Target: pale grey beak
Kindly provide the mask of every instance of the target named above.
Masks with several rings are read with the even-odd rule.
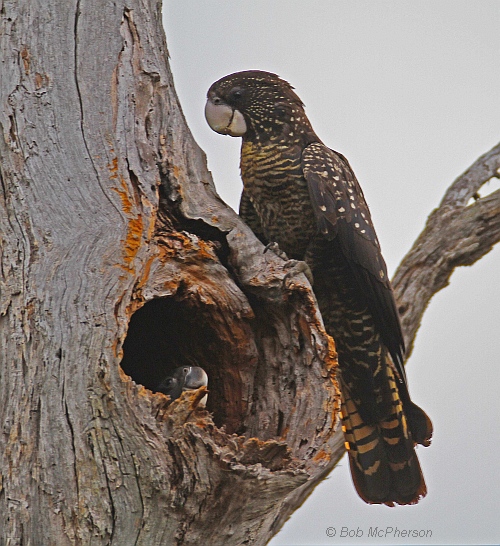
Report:
[[[246,123],[242,113],[226,104],[216,97],[209,97],[205,107],[205,116],[209,125],[214,131],[218,133],[237,137],[242,136],[246,133],[247,129]]]
[[[185,378],[184,390],[197,389],[203,386],[208,386],[208,376],[204,370],[200,367],[189,367],[189,370]]]
[[[208,376],[204,370],[200,367],[189,367],[189,370],[185,378],[185,382],[183,390],[197,389],[203,386],[208,387]],[[199,405],[205,407],[208,399],[208,395],[206,395],[200,400]]]

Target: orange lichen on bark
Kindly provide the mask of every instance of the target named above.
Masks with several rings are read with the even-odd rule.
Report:
[[[328,353],[325,362],[327,365],[328,370],[335,370],[338,366],[338,353],[336,350],[336,346],[334,338],[327,334],[328,346]]]
[[[123,256],[125,264],[121,266],[128,272],[134,272],[132,265],[135,258],[139,250],[141,244],[144,227],[143,219],[141,213],[133,215],[134,203],[130,196],[126,181],[120,177],[120,187],[112,188],[120,197],[122,205],[122,209],[127,217],[128,221],[126,238],[123,241]],[[113,158],[112,162],[108,166],[110,170],[110,179],[118,179],[118,158]]]
[[[182,258],[186,264],[189,260],[191,252],[194,260],[197,264],[200,257],[206,260],[214,261],[218,261],[212,244],[201,239],[197,238],[194,239],[186,234],[179,232],[172,232],[166,237],[162,237],[159,247],[159,255],[165,258],[169,258],[179,256],[182,251]]]
[[[36,90],[39,90],[43,87],[48,87],[49,83],[49,78],[46,74],[42,74],[36,71],[34,81],[35,79],[35,86]]]
[[[326,461],[326,462],[330,461],[332,455],[324,450],[321,450],[314,456],[313,461],[317,463],[318,463],[322,461]]]
[[[172,171],[175,179],[179,179],[180,169],[177,165],[173,165],[172,167]]]
[[[151,270],[152,265],[157,256],[153,254],[151,254],[144,265],[142,269],[142,273],[136,284],[136,288],[135,289],[137,294],[140,294],[141,290],[149,278]]]
[[[289,427],[285,427],[283,430],[281,436],[280,434],[280,439],[283,441],[285,441],[288,435],[290,429]]]
[[[139,249],[141,242],[143,230],[143,224],[142,215],[140,214],[133,218],[129,218],[127,233],[124,243],[124,260],[126,265],[126,269],[132,272],[133,270],[132,263]]]
[[[28,48],[25,45],[21,51],[21,57],[23,62],[25,74],[28,75],[30,74],[30,67],[31,63],[30,54]]]

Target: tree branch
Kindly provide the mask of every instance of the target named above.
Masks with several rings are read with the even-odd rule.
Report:
[[[401,318],[407,351],[406,358],[411,354],[416,334],[427,306],[432,296],[447,285],[454,269],[459,266],[471,265],[489,252],[500,239],[500,190],[480,198],[477,191],[493,177],[498,177],[500,166],[500,143],[482,156],[449,187],[439,207],[431,213],[424,229],[398,268],[393,279],[393,284]],[[476,200],[470,205],[470,199]]]
[[[492,178],[499,178],[500,160],[500,143],[477,159],[468,169],[453,182],[446,192],[440,204],[440,208],[445,206],[462,207],[466,206],[469,201],[478,191],[482,186]]]

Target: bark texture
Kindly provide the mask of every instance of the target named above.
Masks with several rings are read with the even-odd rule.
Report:
[[[0,0],[0,240],[0,540],[12,545],[56,545],[265,544],[344,453],[337,427],[336,357],[333,342],[326,335],[306,278],[285,279],[284,262],[264,249],[251,232],[217,196],[205,159],[186,126],[173,86],[161,21],[160,4],[152,0],[117,0],[113,2]],[[454,266],[480,258],[500,237],[498,192],[467,207],[468,196],[498,171],[500,150],[494,148],[479,167],[458,184],[440,208],[447,226],[452,218],[469,239],[443,240],[443,228],[434,227],[405,260],[395,279],[409,345],[429,299],[447,280]],[[153,390],[167,372],[187,361],[201,365],[210,376],[208,412],[197,405],[205,392],[187,393],[173,403]],[[417,311],[410,309],[423,282],[413,275],[421,266],[435,281],[426,298],[418,293]]]
[[[306,278],[284,282],[283,261],[264,250],[241,220],[218,198],[203,155],[186,126],[172,84],[158,3],[133,1],[99,4],[84,1],[35,3],[23,0],[2,3],[0,102],[1,225],[0,378],[2,433],[0,455],[0,536],[10,544],[36,545],[93,544],[264,544],[268,539],[282,499],[332,460],[336,419],[335,351],[326,335]],[[210,376],[209,412],[197,408],[198,396],[187,396],[167,407],[167,397],[150,391],[170,369],[188,359],[204,367]],[[123,344],[134,311],[134,327],[124,357]],[[142,338],[140,333],[152,329],[159,335]]]
[[[424,229],[402,261],[394,276],[393,284],[402,322],[408,358],[413,348],[413,343],[425,310],[432,296],[447,285],[454,269],[459,266],[471,265],[489,252],[500,239],[500,189],[481,198],[480,190],[491,180],[500,177],[500,143],[476,160],[474,164],[455,180],[447,190],[438,208],[431,213]]]

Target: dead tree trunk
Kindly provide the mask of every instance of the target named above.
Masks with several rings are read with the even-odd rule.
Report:
[[[264,250],[241,220],[218,198],[201,151],[194,142],[181,113],[168,65],[159,4],[152,0],[119,0],[107,3],[16,0],[1,3],[0,64],[0,423],[0,536],[6,545],[48,545],[265,544],[342,455],[344,443],[337,433],[334,345],[326,335],[306,278],[284,281],[283,261]],[[474,250],[446,261],[449,276],[454,266],[479,258],[500,238],[498,193],[469,207],[453,199],[442,206],[462,225],[469,221]],[[166,396],[152,392],[166,372],[188,361],[204,366],[210,377],[209,412],[196,407],[202,393],[187,395],[169,405]],[[412,272],[423,262],[438,271],[442,264],[429,263],[419,246],[399,275],[397,287],[410,343],[422,314],[409,318]],[[496,148],[489,159],[496,177],[500,153]],[[442,274],[426,301],[447,279]],[[486,242],[483,226],[496,234]]]
[[[37,5],[25,0],[3,4],[0,91],[2,209],[1,302],[1,445],[0,536],[14,544],[50,545],[79,544],[218,544],[265,543],[283,498],[335,457],[336,390],[333,378],[334,350],[325,334],[306,279],[283,286],[283,261],[263,251],[249,230],[216,194],[202,154],[187,129],[172,84],[157,2],[49,2]],[[167,398],[138,385],[153,388],[167,371],[189,359],[203,366],[210,375],[210,414],[196,409],[196,397],[187,397],[167,408]],[[132,314],[137,310],[123,363],[123,344]]]

